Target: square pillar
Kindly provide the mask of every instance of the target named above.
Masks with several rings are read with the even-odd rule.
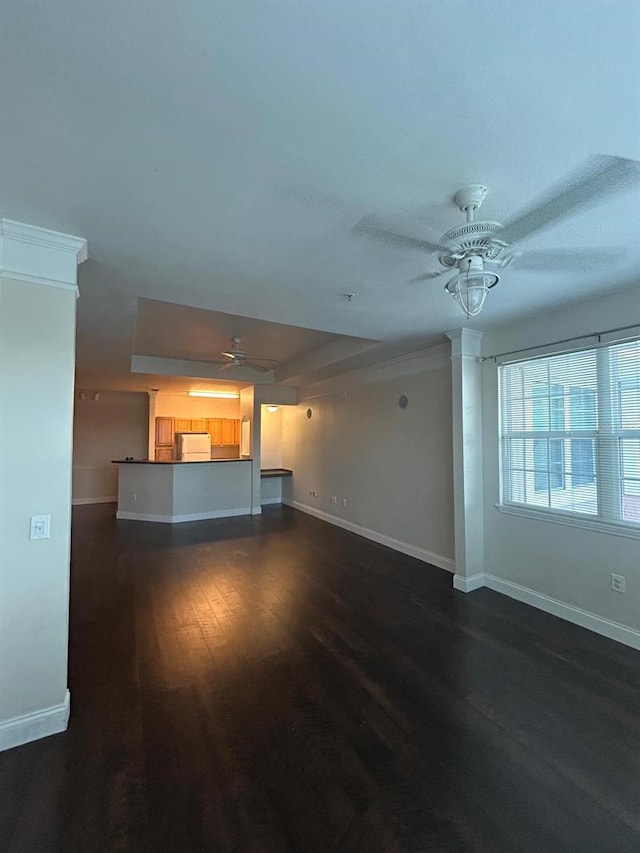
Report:
[[[482,413],[482,382],[481,349],[482,333],[474,330],[464,328],[446,334],[451,339],[453,452],[454,478],[455,574],[453,580],[454,587],[460,591],[469,592],[484,585],[484,523]]]
[[[67,687],[67,666],[74,373],[75,366],[76,280],[77,264],[86,258],[86,240],[2,219],[0,223],[0,749],[6,749],[66,729],[71,698]],[[46,516],[49,526],[48,538],[32,538],[31,521],[34,516]]]

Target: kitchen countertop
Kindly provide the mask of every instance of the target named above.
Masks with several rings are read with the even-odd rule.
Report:
[[[293,473],[291,469],[281,468],[268,468],[266,469],[261,469],[261,478],[277,477],[288,476],[292,476]]]
[[[240,458],[218,459],[204,460],[200,462],[185,461],[181,460],[161,461],[142,459],[124,459],[112,460],[112,464],[132,464],[155,465],[194,465],[216,463],[244,462],[253,460],[249,457],[244,457]]]

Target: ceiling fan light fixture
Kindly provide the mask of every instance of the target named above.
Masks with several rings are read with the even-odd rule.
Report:
[[[498,275],[484,270],[482,258],[478,257],[468,258],[466,269],[460,269],[456,275],[446,283],[444,289],[455,298],[467,317],[477,316],[482,309],[490,289],[494,287],[500,280]]]

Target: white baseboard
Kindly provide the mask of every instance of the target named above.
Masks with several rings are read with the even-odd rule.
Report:
[[[465,577],[461,575],[455,574],[453,578],[453,587],[457,590],[468,593],[485,586],[485,575],[482,573],[478,573],[468,577]]]
[[[70,711],[70,694],[68,689],[62,704],[0,722],[0,751],[10,749],[50,735],[60,733],[66,730],[68,723]]]
[[[365,527],[297,501],[292,501],[283,499],[282,503],[349,531],[412,557],[450,572],[455,572],[455,565],[454,560],[420,547],[406,543]]]
[[[602,617],[515,583],[487,573],[473,577],[483,577],[483,585],[495,591],[613,640],[636,649],[640,650],[640,631]],[[454,587],[461,588],[456,585],[456,576],[454,580]]]
[[[92,504],[113,503],[117,503],[119,497],[115,496],[110,497],[100,497],[78,498],[72,498],[72,505],[87,505]]]
[[[123,520],[146,521],[160,523],[167,523],[171,524],[237,516],[253,514],[251,507],[244,507],[222,510],[212,510],[199,513],[195,513],[179,515],[167,515],[148,513],[140,513],[117,510],[116,519]]]
[[[279,497],[272,497],[270,498],[265,498],[261,499],[261,505],[263,506],[277,504],[281,504],[283,500]]]

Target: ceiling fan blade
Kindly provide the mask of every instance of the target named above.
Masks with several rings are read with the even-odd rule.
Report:
[[[444,251],[445,247],[433,242],[395,233],[382,228],[370,217],[366,217],[356,224],[352,230],[352,234],[365,236],[390,245],[400,248],[404,248],[426,252],[435,252]]]
[[[569,249],[532,250],[524,252],[521,256],[515,259],[514,264],[518,270],[539,272],[583,272],[596,271],[608,267],[617,261],[623,253],[621,249],[615,248],[584,249],[577,248]]]
[[[419,282],[436,278],[446,273],[454,273],[454,269],[446,269],[446,268],[438,271],[434,271],[423,274],[415,277],[411,279],[409,279],[407,283],[411,284]]]
[[[604,155],[600,155],[589,159],[585,165],[530,208],[505,225],[504,229],[496,234],[497,238],[509,244],[516,242],[591,203],[632,185],[640,180],[640,162],[619,157]]]
[[[234,362],[233,361],[222,364],[218,369],[218,372],[223,372],[229,369],[234,366]]]
[[[248,367],[259,372],[269,372],[270,368],[268,368],[250,361],[243,362],[245,367]]]

